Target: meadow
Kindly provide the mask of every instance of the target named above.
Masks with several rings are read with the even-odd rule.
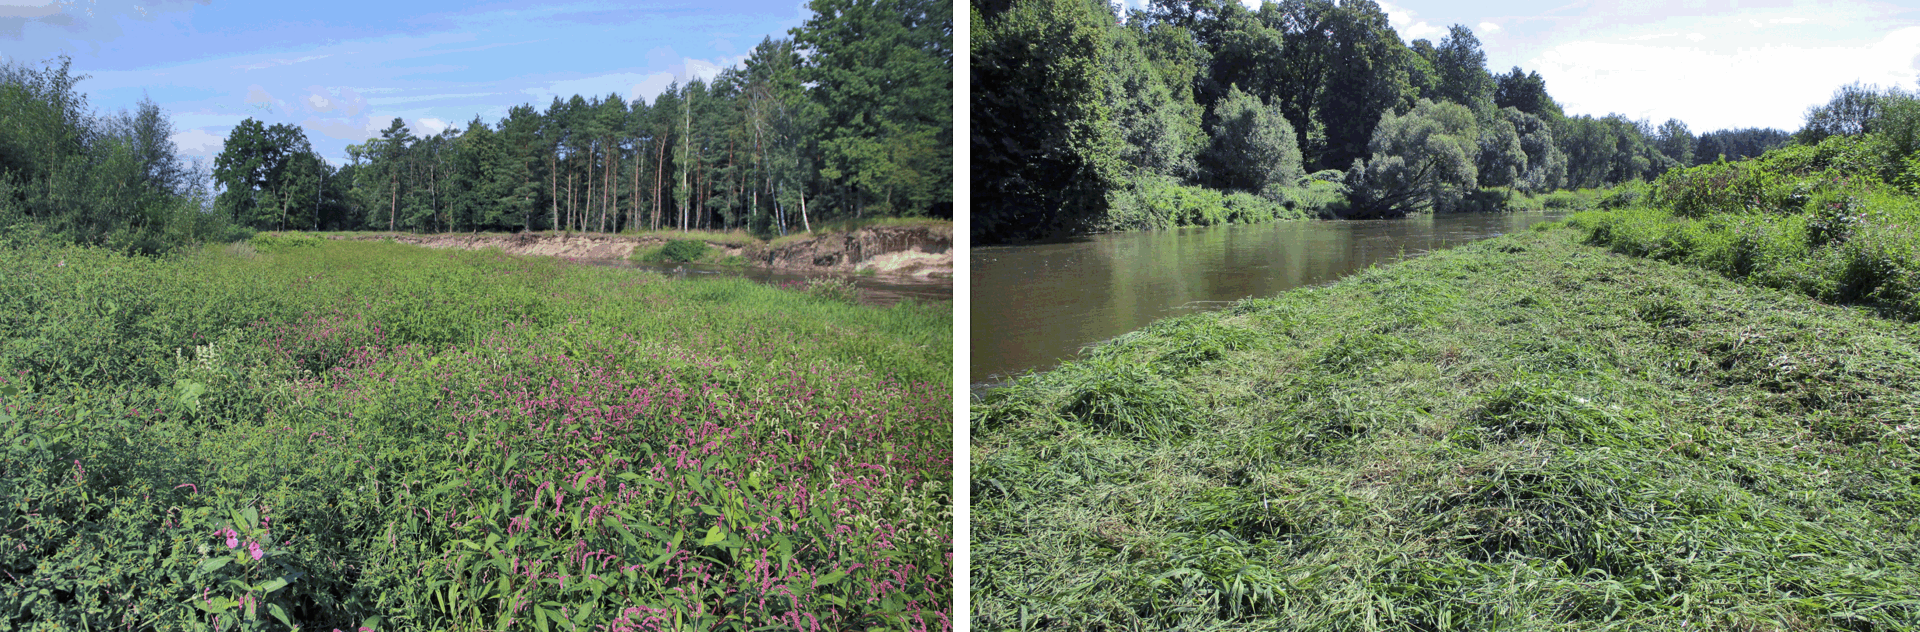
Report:
[[[1332,284],[1162,321],[1090,349],[1080,359],[982,395],[972,405],[971,623],[976,630],[1920,630],[1920,380],[1920,326],[1888,314],[1878,300],[1832,305],[1800,291],[1593,245],[1598,214],[1576,226],[1550,225],[1364,272]]]
[[[482,251],[439,251],[403,245],[280,235],[160,257],[130,256],[36,238],[29,230],[0,240],[0,496],[0,629],[233,630],[934,630],[952,628],[951,316],[946,305],[857,306],[842,293],[766,287],[737,279],[689,280]]]

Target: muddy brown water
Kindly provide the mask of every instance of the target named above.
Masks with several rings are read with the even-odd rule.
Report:
[[[1326,283],[1375,265],[1524,229],[1537,222],[1558,220],[1561,213],[1538,213],[1429,215],[1390,220],[1289,222],[1100,235],[1064,243],[972,248],[970,252],[970,380],[978,389],[1030,371],[1051,369],[1089,345],[1129,332],[1166,317],[1221,308],[1243,298],[1271,296],[1290,289]]]
[[[760,267],[736,267],[695,264],[655,263],[613,259],[571,259],[577,263],[607,267],[629,268],[691,278],[733,276],[769,285],[796,283],[804,284],[808,278],[833,277],[851,279],[859,290],[859,303],[880,306],[893,305],[909,298],[922,302],[951,302],[953,281],[942,278],[923,279],[907,277],[831,273],[807,273]]]

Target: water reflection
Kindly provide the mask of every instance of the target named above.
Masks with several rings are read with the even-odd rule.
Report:
[[[1116,336],[1168,316],[1219,308],[1242,298],[1274,295],[1286,290],[1331,281],[1373,265],[1523,229],[1537,222],[1559,219],[1559,214],[1520,213],[1422,216],[1393,220],[1291,222],[1102,235],[1068,243],[976,248],[969,253],[971,279],[970,380],[977,383],[1055,366],[1088,344]]]
[[[775,285],[792,282],[804,283],[808,278],[831,277],[851,279],[859,289],[859,303],[880,306],[892,305],[908,298],[923,302],[947,302],[952,300],[952,283],[950,279],[931,279],[923,280],[912,278],[853,275],[832,273],[806,273],[757,267],[733,267],[696,264],[654,263],[612,259],[577,259],[577,263],[607,267],[633,268],[666,274],[694,277],[709,276],[733,276],[764,284]]]

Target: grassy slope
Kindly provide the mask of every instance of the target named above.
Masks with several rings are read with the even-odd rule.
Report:
[[[0,401],[0,618],[28,628],[277,629],[281,613],[309,628],[466,629],[687,626],[942,627],[950,602],[950,315],[937,306],[859,307],[737,280],[686,280],[482,252],[447,252],[383,243],[288,239],[162,260],[27,243],[0,248]],[[264,546],[259,560],[221,535]]]
[[[1772,290],[1743,286],[1714,274],[1578,245],[1573,230],[1550,228],[1442,252],[1321,287],[1157,323],[1048,374],[1027,379],[974,404],[972,576],[974,629],[1538,629],[1905,630],[1920,627],[1920,368],[1920,328]]]

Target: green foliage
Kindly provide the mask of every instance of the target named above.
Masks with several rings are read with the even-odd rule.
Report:
[[[1340,189],[1331,183],[1307,184],[1299,189],[1277,188],[1269,191],[1280,200],[1240,192],[1225,193],[1216,189],[1182,185],[1168,178],[1142,176],[1135,179],[1130,187],[1110,193],[1106,225],[1109,230],[1149,230],[1175,227],[1257,223],[1279,220],[1310,219],[1318,216],[1325,207],[1313,207],[1315,203],[1336,204]]]
[[[1085,231],[1099,220],[1104,195],[1122,179],[1121,150],[1123,143],[1104,90],[1112,86],[1104,56],[1112,50],[1108,42],[1109,10],[1086,0],[1026,0],[997,17],[975,22],[969,68],[973,75],[971,154],[974,175],[972,222],[975,237],[984,240],[1014,240]]]
[[[925,215],[938,203],[951,203],[952,7],[948,0],[811,0],[808,6],[814,13],[803,26],[792,30],[795,53],[803,60],[801,78],[812,84],[808,94],[824,116],[815,129],[824,179],[855,194],[842,203],[857,216],[871,206],[882,214]]]
[[[1264,194],[1266,198],[1277,201],[1305,218],[1330,219],[1346,215],[1348,211],[1347,201],[1350,190],[1343,181],[1344,174],[1335,170],[1324,170],[1301,178],[1295,185],[1286,187],[1270,186]]]
[[[1468,193],[1476,189],[1477,170],[1474,162],[1479,153],[1480,133],[1472,112],[1457,103],[1423,101],[1404,116],[1385,115],[1382,119],[1371,144],[1372,158],[1364,163],[1357,160],[1347,177],[1347,185],[1352,188],[1354,214],[1361,217],[1394,217],[1416,212],[1456,212]]]
[[[670,240],[661,248],[660,255],[665,261],[688,262],[696,261],[704,257],[709,249],[708,245],[705,241],[697,240]]]
[[[1212,118],[1216,121],[1211,128],[1212,143],[1206,156],[1214,185],[1218,188],[1258,193],[1269,186],[1292,183],[1302,177],[1300,153],[1293,129],[1283,116],[1277,102],[1271,105],[1263,104],[1257,97],[1241,92],[1236,85],[1215,107]]]
[[[1493,100],[1495,106],[1503,109],[1512,108],[1542,120],[1554,120],[1564,116],[1560,106],[1547,93],[1544,79],[1537,71],[1525,72],[1515,65],[1508,73],[1497,76]]]
[[[293,248],[305,235],[261,235],[271,254],[236,258],[217,248],[161,259],[51,243],[14,243],[0,249],[0,414],[0,596],[0,618],[25,629],[505,629],[512,618],[522,627],[636,628],[757,626],[936,627],[951,620],[951,401],[948,314],[916,304],[877,309],[817,299],[740,280],[667,280],[643,272],[572,266],[487,252],[444,252],[382,243],[331,241]]]
[[[204,175],[185,166],[170,140],[172,126],[156,105],[143,99],[135,113],[100,117],[87,110],[86,97],[75,88],[84,77],[72,74],[70,60],[63,57],[58,67],[37,69],[5,62],[0,69],[0,151],[0,225],[10,231],[41,230],[70,242],[103,246],[127,252],[160,253],[225,236],[227,228],[220,217],[205,213]]]
[[[214,163],[213,178],[223,191],[215,200],[215,210],[237,224],[263,229],[313,228],[319,226],[322,210],[321,180],[332,174],[332,169],[312,151],[304,132],[298,127],[281,123],[268,127],[248,117],[231,131]]]
[[[1614,211],[1576,215],[1571,223],[1590,231],[1589,241],[1626,253],[1688,263],[1761,285],[1799,292],[1822,300],[1871,304],[1885,312],[1913,319],[1920,311],[1920,236],[1913,228],[1920,219],[1920,204],[1906,191],[1880,182],[1879,174],[1889,167],[1883,145],[1874,136],[1854,137],[1835,135],[1812,146],[1798,145],[1769,152],[1760,158],[1731,163],[1724,162],[1668,172],[1655,182],[1644,200],[1620,198],[1600,206]]]
[[[324,243],[324,239],[316,235],[294,232],[272,232],[255,234],[249,241],[256,251],[263,253],[268,253],[291,248],[307,248],[316,247]]]

